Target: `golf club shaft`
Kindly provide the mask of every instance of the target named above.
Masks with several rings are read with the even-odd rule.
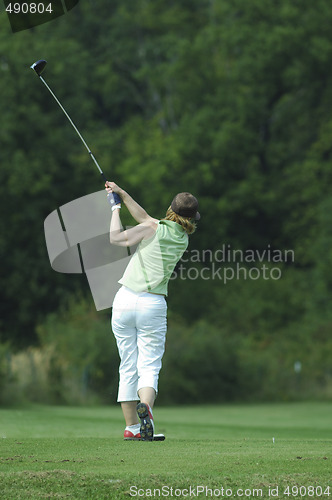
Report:
[[[52,90],[46,82],[41,75],[38,75],[40,79],[49,91],[66,116],[78,135],[83,143],[102,176],[104,181],[106,182],[107,180],[103,172],[93,154],[84,139],[74,123]]]
[[[51,94],[61,109],[64,113],[84,145],[93,161],[97,167],[105,183],[106,183],[107,179],[87,144],[74,123],[60,102],[52,90],[46,82],[41,75],[41,73],[44,69],[47,63],[47,60],[38,60],[29,67],[33,69],[42,82]],[[115,206],[121,203],[121,199],[119,195],[115,192],[111,192],[107,194],[107,199],[113,208]]]

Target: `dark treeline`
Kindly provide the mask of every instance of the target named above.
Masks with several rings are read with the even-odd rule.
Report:
[[[77,294],[92,302],[85,277],[57,274],[50,268],[43,234],[43,221],[56,207],[104,187],[92,162],[61,111],[28,66],[40,57],[49,61],[44,75],[78,126],[107,175],[131,193],[152,215],[161,218],[175,193],[189,190],[199,198],[202,217],[189,249],[201,255],[208,249],[214,256],[222,248],[258,251],[265,262],[243,262],[240,266],[278,268],[281,279],[261,275],[236,275],[236,262],[204,261],[192,255],[182,278],[170,282],[170,325],[174,324],[174,341],[180,354],[191,345],[187,358],[189,373],[203,351],[206,359],[214,359],[215,353],[196,336],[224,339],[219,352],[229,352],[218,383],[240,366],[261,361],[269,350],[269,366],[292,371],[293,363],[301,360],[305,372],[325,387],[331,380],[331,327],[332,199],[331,192],[332,168],[332,5],[330,1],[245,0],[158,0],[81,2],[70,13],[48,24],[12,35],[4,20],[0,33],[1,197],[1,339],[14,350],[41,343],[39,332]],[[271,262],[263,251],[293,250],[294,259]],[[232,267],[235,278],[225,283],[216,268]],[[245,393],[246,387],[231,379],[228,386]],[[166,371],[177,371],[176,356]],[[125,223],[132,222],[124,210]],[[211,377],[207,366],[206,381]]]

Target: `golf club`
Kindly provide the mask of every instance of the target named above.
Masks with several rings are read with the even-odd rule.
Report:
[[[105,183],[107,180],[102,170],[90,149],[81,134],[64,108],[54,93],[41,75],[42,72],[47,64],[47,60],[38,60],[29,67],[35,71],[35,72],[51,94],[66,116],[80,138],[87,150],[90,156],[97,167]],[[111,205],[112,206],[121,203],[121,199],[117,193],[112,192],[108,194],[107,198]]]

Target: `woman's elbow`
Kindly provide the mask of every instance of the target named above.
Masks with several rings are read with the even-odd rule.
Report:
[[[123,239],[116,235],[110,235],[110,236],[109,240],[111,245],[122,246],[127,246],[127,242],[123,240]]]

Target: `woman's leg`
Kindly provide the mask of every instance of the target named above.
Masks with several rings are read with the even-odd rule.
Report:
[[[154,388],[150,387],[146,387],[139,389],[138,393],[140,400],[141,404],[142,403],[148,404],[152,409],[153,407],[156,396],[156,392]]]
[[[158,384],[159,374],[162,364],[162,358],[164,353],[167,325],[167,305],[164,297],[146,293],[138,303],[139,307],[136,316],[138,357],[137,361],[138,381],[138,391],[141,402],[145,402],[152,407],[158,390]],[[146,402],[141,400],[146,398]]]
[[[125,288],[121,288],[118,292],[113,303],[112,318],[112,329],[116,340],[120,358],[118,401],[121,405],[127,427],[138,423],[136,411],[136,407],[138,399],[137,390],[137,383],[138,379],[137,366],[138,351],[137,346],[137,334],[135,316],[135,311],[137,296]]]
[[[137,405],[137,401],[130,401],[128,402],[123,402],[122,401],[121,406],[126,424],[126,426],[129,426],[134,425],[139,423],[139,422],[136,410]]]

